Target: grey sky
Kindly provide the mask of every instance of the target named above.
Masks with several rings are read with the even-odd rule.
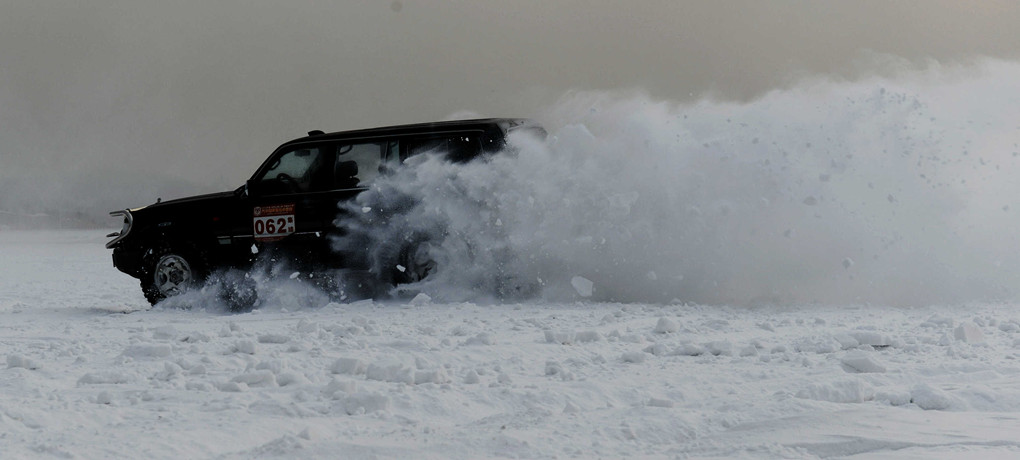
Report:
[[[105,0],[36,2],[0,0],[0,179],[7,183],[43,183],[56,179],[66,185],[65,193],[87,193],[96,182],[119,183],[110,173],[142,173],[165,182],[192,182],[207,190],[236,187],[275,145],[313,129],[338,130],[436,119],[464,109],[488,116],[530,116],[570,89],[644,89],[658,99],[688,100],[708,95],[724,99],[747,99],[815,73],[845,78],[895,70],[882,55],[912,66],[964,62],[983,56],[1011,59],[1020,58],[1020,3],[1009,1],[683,1],[527,0],[415,1],[411,0],[151,2]]]

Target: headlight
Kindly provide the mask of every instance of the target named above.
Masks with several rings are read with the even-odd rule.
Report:
[[[106,236],[115,238],[106,244],[106,248],[112,248],[120,241],[125,238],[131,229],[133,221],[133,218],[129,210],[121,210],[119,211],[114,211],[109,214],[112,216],[123,216],[123,226],[121,231],[110,234]]]

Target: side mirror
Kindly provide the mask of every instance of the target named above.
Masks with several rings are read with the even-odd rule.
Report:
[[[248,179],[243,188],[242,197],[252,197],[257,196],[257,189],[258,181],[252,179]]]

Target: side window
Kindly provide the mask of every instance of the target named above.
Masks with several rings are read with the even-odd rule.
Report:
[[[328,165],[332,163],[321,147],[307,147],[293,150],[285,153],[277,158],[259,180],[259,186],[262,193],[271,195],[275,194],[296,193],[323,190],[323,173],[328,171]]]
[[[341,189],[367,186],[378,176],[383,156],[387,149],[387,142],[373,142],[369,143],[345,144],[339,146],[334,169],[334,177],[336,188]]]
[[[439,137],[417,138],[409,139],[406,151],[408,157],[429,152],[443,154],[448,160],[456,162],[466,162],[479,155],[481,151],[481,144],[478,135],[471,133],[456,134]]]

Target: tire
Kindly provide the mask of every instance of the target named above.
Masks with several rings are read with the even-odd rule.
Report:
[[[437,265],[429,253],[430,245],[428,242],[419,242],[419,243],[405,246],[399,253],[397,266],[393,270],[392,278],[395,285],[408,284],[419,282],[425,279],[430,275],[435,272]]]
[[[204,259],[196,252],[165,248],[155,251],[150,257],[150,264],[141,280],[141,286],[143,293],[150,304],[154,305],[167,298],[182,294],[196,287],[205,279],[205,266]]]
[[[249,311],[254,307],[258,300],[257,286],[255,281],[247,275],[244,271],[236,270],[227,270],[222,273],[210,279],[218,279],[220,287],[220,298],[228,307],[233,312]]]

